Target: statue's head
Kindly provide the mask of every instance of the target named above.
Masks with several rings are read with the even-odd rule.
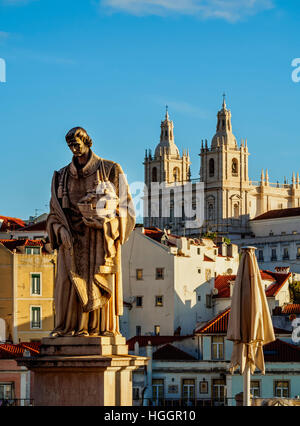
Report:
[[[86,130],[80,127],[75,127],[68,132],[65,138],[68,145],[70,149],[75,157],[80,157],[88,152],[90,148],[92,145],[92,140],[87,133]]]

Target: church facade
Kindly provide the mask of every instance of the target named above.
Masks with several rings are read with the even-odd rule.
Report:
[[[170,228],[173,233],[194,235],[195,237],[207,232],[215,232],[233,239],[243,237],[251,234],[249,220],[270,210],[287,208],[300,206],[300,186],[299,173],[293,173],[291,183],[273,183],[269,181],[268,170],[262,170],[259,182],[249,179],[248,169],[249,153],[247,140],[242,140],[239,145],[233,132],[231,118],[231,112],[228,108],[224,97],[221,109],[217,115],[217,128],[210,145],[207,140],[202,141],[200,156],[201,160],[200,175],[200,182],[203,186],[204,220],[200,226],[193,229],[185,227],[186,217],[184,210],[181,217],[177,222],[173,220],[172,211],[172,201],[169,215],[159,215],[153,216],[149,209],[145,218],[145,226],[156,226],[162,228]],[[174,125],[167,112],[165,119],[161,124],[161,138],[153,157],[151,152],[147,152],[144,163],[145,169],[145,183],[147,187],[155,180],[170,187],[184,188],[188,183],[192,184],[193,200],[194,204],[197,191],[195,187],[197,180],[191,180],[190,171],[190,159],[185,150],[181,156],[174,140]],[[147,199],[151,199],[149,192]],[[157,203],[159,212],[159,203],[159,199]]]

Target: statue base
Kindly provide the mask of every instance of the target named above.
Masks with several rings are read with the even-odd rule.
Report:
[[[25,366],[34,373],[33,384],[33,398],[35,406],[132,406],[132,372],[142,366],[147,365],[148,358],[128,355],[128,348],[124,337],[120,336],[111,337],[101,336],[90,337],[83,336],[81,337],[66,337],[46,338],[42,339],[41,351],[38,357],[25,357],[18,360],[18,365]]]

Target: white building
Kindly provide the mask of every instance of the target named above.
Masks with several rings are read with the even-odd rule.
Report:
[[[259,266],[263,269],[268,269],[273,270],[277,267],[290,267],[291,273],[300,274],[300,207],[295,208],[281,209],[271,210],[250,220],[250,225],[252,237],[235,241],[239,246],[246,245],[254,245],[257,249],[256,253]]]
[[[136,227],[129,240],[122,248],[122,264],[124,300],[126,302],[125,313],[121,320],[121,330],[127,338],[138,335],[172,335],[176,334],[187,335],[192,333],[198,323],[209,320],[212,314],[212,297],[214,293],[214,278],[218,275],[226,273],[236,274],[239,261],[237,246],[218,243],[219,247],[210,239],[203,239],[199,240],[182,237],[178,237],[155,228]]]

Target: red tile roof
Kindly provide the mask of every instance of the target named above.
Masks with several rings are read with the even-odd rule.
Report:
[[[25,222],[22,220],[18,218],[13,218],[4,216],[0,216],[0,225],[2,221],[3,221],[2,225],[0,227],[1,231],[5,231],[10,230],[22,228],[25,226]]]
[[[25,350],[27,350],[30,352],[31,356],[36,356],[40,351],[40,343],[36,342],[32,342],[26,343],[23,342],[16,345],[7,343],[5,344],[1,344],[0,347],[0,359],[11,359],[15,358],[22,357]]]
[[[267,288],[266,293],[267,297],[276,296],[282,287],[287,281],[290,277],[292,273],[277,273],[269,271],[261,271],[261,277],[263,281],[270,281],[274,283]],[[236,275],[218,275],[215,280],[215,287],[218,291],[218,294],[214,297],[219,298],[230,298],[230,282],[236,280]]]
[[[228,323],[230,311],[230,308],[227,308],[227,309],[219,314],[214,318],[206,323],[206,324],[199,327],[199,328],[195,330],[195,334],[226,334],[227,332]],[[278,335],[283,334],[290,335],[291,333],[290,331],[274,327],[274,333]]]
[[[266,362],[300,362],[300,347],[286,342],[279,339],[276,339],[275,341],[269,344],[265,345],[263,349],[264,351],[264,358]]]
[[[227,308],[227,309],[216,316],[216,317],[209,321],[203,326],[195,330],[196,334],[200,333],[201,334],[211,334],[220,333],[222,334],[227,333],[227,329],[230,310],[230,308]]]
[[[161,241],[161,239],[164,234],[164,232],[158,228],[154,227],[150,227],[152,228],[145,228],[144,231],[144,235],[145,235],[150,238],[160,243]]]
[[[3,244],[8,250],[12,251],[18,248],[19,247],[43,247],[44,245],[44,243],[40,240],[36,240],[22,239],[18,240],[14,239],[6,240],[0,239],[0,244]]]
[[[273,219],[290,217],[299,216],[300,214],[300,207],[295,207],[297,208],[278,209],[269,211],[252,219],[252,221],[269,219]]]
[[[135,343],[138,342],[140,347],[143,347],[147,346],[149,341],[150,341],[152,346],[159,346],[176,341],[184,340],[184,339],[192,337],[193,336],[135,336],[131,338],[127,341],[127,343],[131,352],[132,350],[133,352]]]
[[[153,358],[155,360],[160,360],[171,361],[176,360],[181,361],[185,360],[186,361],[194,361],[197,359],[196,358],[178,348],[177,348],[170,344],[166,344],[155,352],[154,351]]]
[[[218,291],[218,295],[215,297],[220,298],[229,298],[230,296],[230,283],[231,281],[235,281],[236,277],[236,275],[220,275],[215,278],[215,287]]]
[[[282,315],[280,314],[286,315],[295,314],[300,314],[300,304],[288,304],[282,307],[276,307],[273,311],[273,315]]]

